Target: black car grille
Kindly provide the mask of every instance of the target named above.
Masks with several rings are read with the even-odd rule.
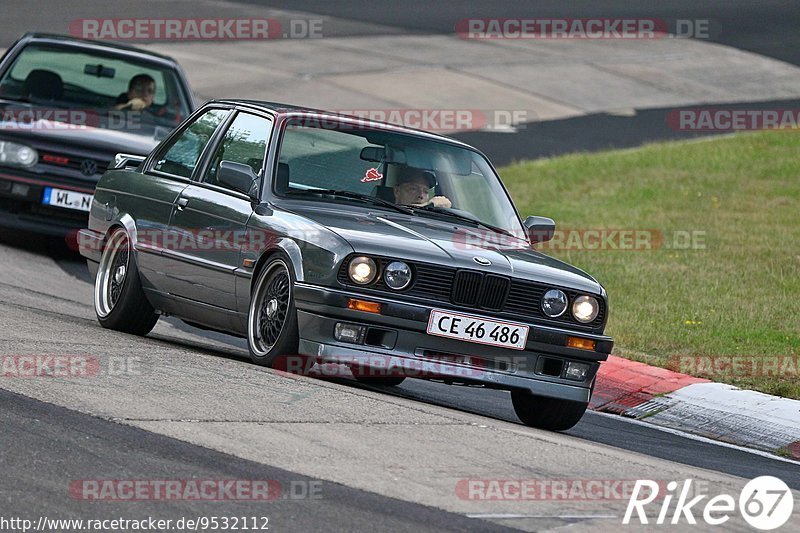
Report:
[[[82,156],[47,150],[42,151],[42,163],[64,168],[68,168],[79,171],[83,173],[82,165],[86,161],[92,161],[96,168],[95,174],[103,174],[111,163],[111,161]],[[56,158],[67,160],[66,164],[49,160],[44,156],[48,156]]]
[[[487,310],[500,311],[502,308],[508,294],[510,285],[510,279],[505,277],[468,270],[460,270],[455,275],[450,296],[452,303],[469,307],[474,307]]]
[[[584,330],[599,331],[604,326],[606,312],[604,299],[598,298],[600,309],[597,317],[590,324],[583,324],[576,321],[568,311],[558,318],[546,317],[541,310],[541,299],[545,291],[554,286],[470,270],[458,270],[450,267],[428,264],[410,263],[414,272],[414,283],[408,288],[401,291],[394,291],[388,288],[381,279],[368,288],[357,287],[361,290],[384,294],[388,292],[418,299],[430,305],[436,302],[450,303],[456,306],[469,309],[492,311],[511,319],[525,319],[555,325],[569,324],[571,327]],[[337,275],[338,280],[342,285],[354,287],[347,274],[347,260],[345,260]],[[562,287],[558,287],[566,293],[570,301],[580,293]],[[381,269],[393,259],[376,258]]]

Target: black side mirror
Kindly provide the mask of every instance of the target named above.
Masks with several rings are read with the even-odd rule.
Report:
[[[246,194],[253,199],[257,193],[257,188],[255,186],[259,178],[249,165],[224,160],[220,162],[217,174],[217,180],[222,184],[232,189]]]
[[[552,239],[555,231],[555,224],[554,220],[546,217],[534,216],[530,216],[525,219],[524,224],[528,234],[531,244],[541,243],[546,242]]]

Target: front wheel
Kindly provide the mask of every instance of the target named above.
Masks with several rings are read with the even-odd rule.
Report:
[[[100,324],[105,328],[143,336],[150,332],[160,317],[147,299],[143,291],[129,237],[123,228],[116,228],[111,234],[103,251],[95,280],[94,305],[97,318]]]
[[[587,409],[589,403],[564,400],[534,395],[523,391],[512,391],[511,395],[513,407],[519,419],[526,425],[537,428],[555,431],[561,431],[569,429],[576,425]]]
[[[275,256],[259,272],[253,287],[248,317],[247,337],[251,359],[256,364],[272,367],[279,363],[291,372],[294,366],[306,366],[306,359],[297,355],[299,340],[297,317],[293,296],[293,280],[288,261],[281,256]]]

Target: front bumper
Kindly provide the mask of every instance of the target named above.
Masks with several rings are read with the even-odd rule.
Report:
[[[426,331],[431,308],[387,298],[366,297],[353,292],[297,283],[294,292],[300,332],[300,355],[315,357],[317,361],[341,363],[359,369],[362,375],[377,376],[387,375],[412,377],[509,390],[520,389],[542,396],[581,402],[589,402],[594,379],[600,362],[606,360],[614,342],[610,337],[576,332],[528,323],[530,333],[524,350],[515,350],[429,335]],[[334,334],[337,322],[367,326],[363,343],[355,344],[337,340]],[[589,370],[582,381],[566,379],[563,371],[569,361],[586,364]],[[348,309],[349,298],[373,301],[381,304],[381,314]],[[596,352],[566,347],[566,339],[571,335],[596,341]],[[445,311],[464,312],[464,310],[436,306]],[[480,317],[480,311],[470,313]]]
[[[77,186],[63,182],[58,178],[50,180],[34,175],[9,173],[9,169],[3,169],[0,173],[0,226],[18,229],[56,236],[64,236],[88,224],[88,212],[44,205],[42,201],[45,187],[51,187],[72,190],[86,194],[93,194],[95,189],[82,186]]]

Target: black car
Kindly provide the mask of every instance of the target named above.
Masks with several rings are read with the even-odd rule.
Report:
[[[531,216],[523,222],[490,162],[474,148],[446,137],[330,113],[263,102],[220,100],[202,106],[143,161],[127,158],[101,178],[92,204],[88,228],[80,232],[80,248],[96,278],[94,305],[101,326],[140,335],[148,334],[161,314],[177,316],[192,325],[246,337],[253,362],[299,372],[321,367],[349,367],[358,381],[395,386],[408,377],[510,390],[516,413],[525,424],[556,430],[572,427],[582,416],[590,399],[597,368],[612,350],[613,340],[603,334],[609,308],[604,288],[585,272],[536,251],[531,244],[551,239],[555,225],[551,219]]]
[[[10,47],[0,61],[0,226],[19,228],[52,235],[62,235],[86,226],[91,199],[98,179],[113,162],[118,152],[144,156],[194,109],[193,98],[186,79],[178,64],[171,58],[128,46],[82,40],[63,36],[30,33],[23,36]],[[128,94],[131,81],[138,76],[149,105],[131,104]]]

